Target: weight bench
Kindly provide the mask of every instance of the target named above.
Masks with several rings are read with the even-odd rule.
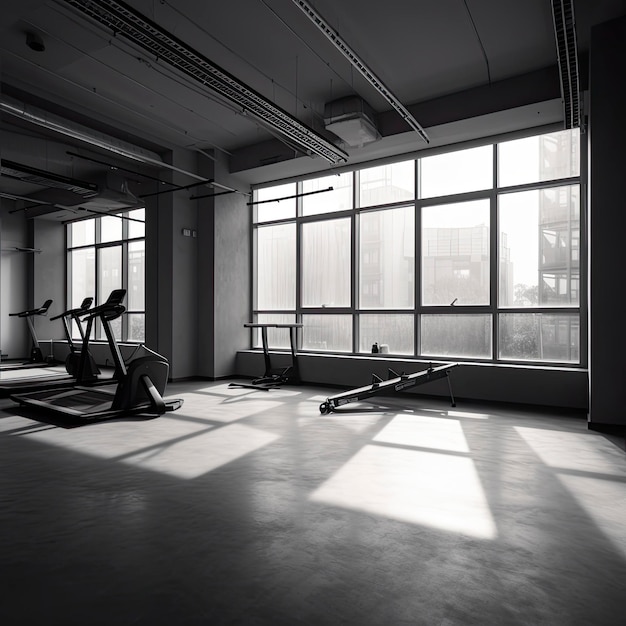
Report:
[[[432,364],[425,370],[411,374],[398,374],[391,369],[388,370],[389,378],[384,381],[374,373],[372,384],[358,388],[329,397],[319,407],[321,415],[328,414],[347,404],[361,401],[376,395],[391,392],[400,392],[410,388],[443,378],[447,379],[452,407],[456,406],[449,375],[451,369],[458,366],[458,363],[452,363],[433,368]]]

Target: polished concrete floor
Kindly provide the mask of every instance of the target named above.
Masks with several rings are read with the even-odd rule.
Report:
[[[231,388],[221,382],[172,384],[167,394],[184,398],[182,410],[152,420],[125,419],[69,428],[27,418],[8,399],[0,404],[0,625],[17,625],[325,625],[517,625],[597,626],[626,624],[626,455],[622,442],[588,430],[583,416],[462,403],[452,410],[444,400],[398,395],[383,410],[364,405],[348,413],[321,416],[318,407],[331,391],[307,386],[263,392]]]

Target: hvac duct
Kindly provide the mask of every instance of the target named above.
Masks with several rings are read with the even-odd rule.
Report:
[[[326,130],[330,131],[339,137],[350,147],[362,147],[364,144],[379,140],[381,136],[376,126],[374,110],[364,100],[357,96],[348,96],[326,104],[324,112],[324,121]]]

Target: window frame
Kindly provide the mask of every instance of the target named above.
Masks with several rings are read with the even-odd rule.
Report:
[[[72,253],[76,251],[92,249],[94,253],[94,293],[84,295],[94,297],[93,307],[103,303],[98,296],[100,288],[100,251],[108,248],[121,247],[121,280],[120,288],[128,289],[125,302],[126,309],[121,318],[121,336],[117,340],[123,343],[143,344],[145,340],[145,329],[143,339],[129,339],[130,331],[129,315],[143,315],[145,328],[145,295],[143,309],[133,309],[129,308],[128,290],[129,285],[128,274],[130,265],[129,260],[129,244],[142,241],[144,245],[144,271],[143,282],[145,291],[146,279],[145,270],[146,248],[145,227],[143,236],[129,236],[129,230],[130,220],[118,217],[122,223],[122,239],[101,242],[101,218],[115,215],[126,216],[140,209],[136,208],[130,210],[122,211],[105,216],[91,216],[65,223],[66,261],[66,309],[72,308],[73,297],[72,290]],[[71,228],[74,223],[94,221],[94,243],[73,246],[71,240]],[[100,323],[97,319],[90,341],[97,342],[106,342]],[[73,339],[80,338],[72,326]],[[105,299],[109,294],[102,294]]]
[[[363,163],[353,167],[341,168],[341,173],[353,172],[353,207],[349,210],[302,216],[302,181],[329,175],[326,171],[288,181],[296,183],[296,214],[294,218],[258,222],[254,210],[251,225],[252,239],[255,243],[256,227],[281,223],[296,223],[296,247],[295,310],[272,311],[256,309],[256,285],[254,281],[256,266],[256,249],[254,245],[251,259],[252,291],[251,319],[256,320],[258,315],[277,313],[292,315],[297,322],[301,322],[303,314],[344,314],[352,316],[352,349],[348,354],[365,356],[360,350],[359,321],[360,315],[388,314],[393,315],[412,314],[414,318],[414,349],[412,355],[397,353],[398,358],[422,361],[439,357],[421,355],[420,318],[426,314],[487,314],[491,315],[492,351],[490,358],[472,358],[441,356],[441,360],[544,367],[582,368],[587,366],[587,328],[588,324],[587,301],[587,200],[586,196],[587,148],[583,132],[578,133],[579,172],[576,176],[498,187],[499,158],[498,144],[512,140],[545,135],[563,131],[562,127],[550,125],[448,146],[422,150],[418,153],[381,161]],[[579,270],[577,279],[578,303],[555,306],[541,305],[521,307],[501,306],[499,301],[500,281],[500,232],[498,200],[503,194],[571,186],[578,186],[579,202],[579,215],[577,245]],[[489,202],[489,303],[479,305],[424,305],[422,295],[422,208],[485,199]],[[414,292],[414,306],[410,308],[359,308],[359,251],[360,215],[369,212],[402,207],[408,204],[415,208]],[[302,238],[302,225],[308,222],[335,219],[348,216],[351,220],[351,291],[350,306],[326,308],[303,307],[301,302]],[[500,357],[499,332],[501,314],[536,313],[547,315],[576,314],[578,321],[578,361],[529,360]],[[492,186],[488,189],[424,198],[420,198],[421,176],[421,158],[447,152],[453,152],[490,144],[492,151]],[[378,205],[359,206],[360,190],[360,171],[380,165],[399,163],[413,160],[415,186],[413,199]],[[258,188],[284,184],[284,180],[268,185],[260,185],[253,189],[253,202]],[[259,336],[254,336],[252,348],[260,347]],[[330,355],[343,353],[321,351],[320,353]],[[299,348],[303,342],[299,332]]]

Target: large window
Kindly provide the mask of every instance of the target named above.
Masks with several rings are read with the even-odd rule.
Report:
[[[580,256],[585,235],[581,192],[579,132],[575,130],[552,132],[440,153],[429,152],[415,159],[257,189],[253,226],[255,236],[253,317],[259,321],[296,321],[304,324],[299,341],[302,350],[326,353],[370,353],[373,344],[385,345],[390,354],[405,357],[574,365],[584,363],[584,263]],[[285,347],[286,339],[279,333],[269,334],[270,347]]]
[[[128,291],[124,302],[126,313],[111,324],[118,341],[145,342],[145,209],[137,209],[114,216],[98,217],[67,224],[67,243],[68,303],[71,308],[78,307],[84,298],[93,296],[95,305],[103,303],[113,289],[124,288]],[[103,328],[98,324],[92,337],[101,340],[106,339]],[[73,328],[74,337],[79,337],[78,328]]]

